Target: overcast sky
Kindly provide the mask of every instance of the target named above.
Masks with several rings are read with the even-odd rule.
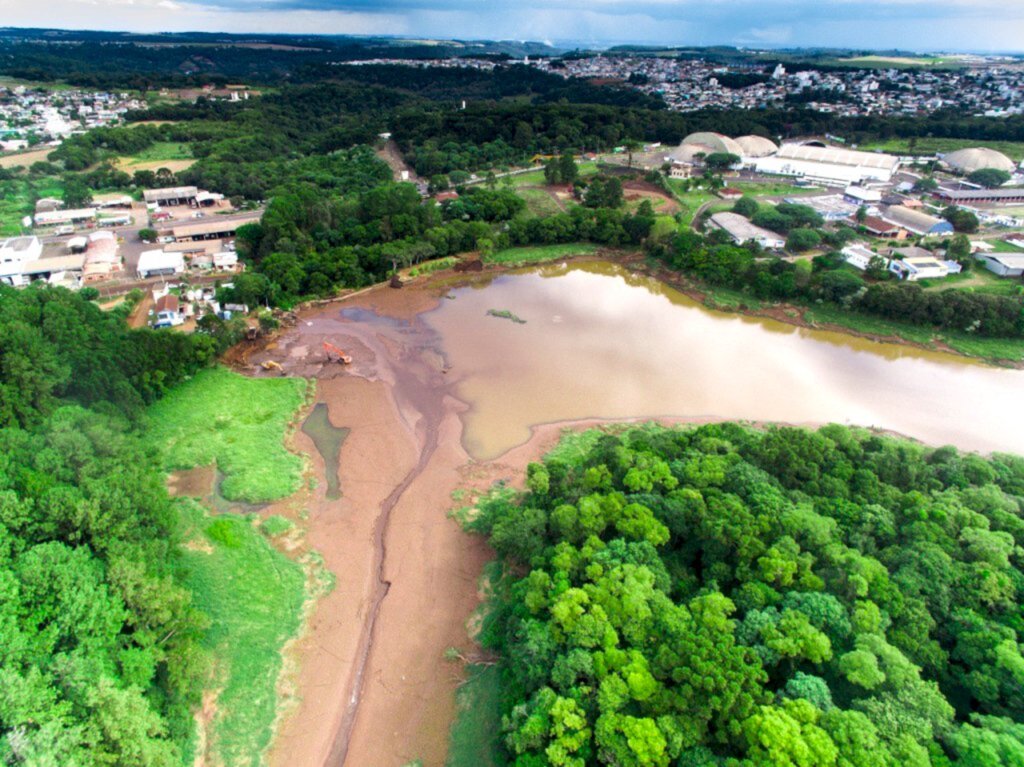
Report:
[[[602,43],[649,42],[702,45],[729,44],[748,46],[820,46],[930,50],[1024,51],[1024,0],[681,0],[0,0],[1,25],[148,31],[201,31],[369,34],[457,38],[516,39]]]

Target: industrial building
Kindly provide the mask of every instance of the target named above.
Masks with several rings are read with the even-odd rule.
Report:
[[[926,236],[954,234],[954,229],[951,223],[943,219],[938,218],[929,214],[900,205],[888,207],[882,211],[881,216],[885,221],[898,226],[914,234]]]
[[[958,205],[987,204],[1005,205],[1016,204],[1024,204],[1024,188],[999,188],[997,189],[983,189],[957,190],[941,189],[934,192],[935,197],[951,204]]]
[[[200,223],[185,224],[173,227],[171,232],[176,242],[192,242],[206,240],[225,239],[234,237],[237,229],[242,226],[260,222],[260,215],[238,218],[218,218]]]
[[[741,245],[750,242],[754,242],[766,249],[775,250],[782,249],[785,244],[784,238],[774,232],[755,225],[742,215],[731,212],[720,212],[710,217],[709,224],[713,227],[725,231],[736,243]]]
[[[983,263],[987,269],[1000,276],[1007,277],[1014,277],[1019,278],[1024,276],[1024,254],[989,253],[978,257]]]
[[[889,183],[900,166],[901,159],[893,155],[866,152],[820,146],[793,143],[785,144],[773,155],[755,159],[751,164],[759,173],[794,177],[808,181],[833,186],[847,187],[868,182]]]
[[[82,223],[88,221],[95,221],[97,214],[97,208],[86,208],[84,209],[60,210],[44,211],[36,213],[34,217],[34,221],[36,226],[40,227]]]
[[[143,197],[146,203],[170,207],[185,205],[196,206],[196,199],[199,194],[199,189],[194,186],[183,186],[181,187],[174,187],[144,190]]]
[[[969,174],[978,170],[991,168],[1013,173],[1016,169],[1015,163],[1003,153],[987,148],[966,148],[940,156],[943,162],[953,170],[965,174]]]

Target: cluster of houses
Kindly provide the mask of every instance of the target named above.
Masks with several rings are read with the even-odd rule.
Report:
[[[0,86],[0,151],[20,151],[39,143],[54,145],[70,135],[98,127],[108,126],[120,122],[127,111],[145,108],[145,103],[125,93],[92,92],[75,89],[55,91],[18,86],[10,87]]]
[[[805,65],[790,74],[781,63],[770,72],[762,65],[729,66],[700,59],[684,59],[672,57],[600,55],[567,59],[537,59],[527,64],[564,77],[626,83],[648,94],[661,97],[671,110],[690,111],[711,108],[736,109],[760,109],[784,106],[788,98],[802,98],[810,109],[847,116],[925,114],[941,109],[956,108],[966,113],[1001,116],[1024,112],[1024,71],[1012,60],[997,56],[964,58],[965,69],[948,70],[868,68],[824,71]]]

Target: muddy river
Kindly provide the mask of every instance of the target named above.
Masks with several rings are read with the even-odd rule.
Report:
[[[424,320],[440,334],[458,397],[471,406],[465,417],[464,446],[475,459],[490,459],[528,438],[530,425],[564,420],[658,416],[713,417],[799,423],[837,422],[890,429],[935,445],[951,443],[970,450],[1024,452],[1024,409],[1019,406],[1024,387],[1024,372],[992,368],[951,355],[801,328],[783,323],[710,311],[677,291],[607,262],[542,267],[499,276],[489,283],[456,289]],[[487,314],[489,310],[507,311],[525,323]]]

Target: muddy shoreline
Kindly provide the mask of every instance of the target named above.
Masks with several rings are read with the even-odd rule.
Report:
[[[305,634],[292,643],[286,659],[295,700],[283,716],[268,757],[272,765],[403,765],[419,758],[425,767],[442,767],[447,754],[448,732],[455,713],[454,695],[463,671],[444,660],[445,650],[455,648],[466,657],[476,652],[465,626],[478,605],[478,578],[492,553],[482,539],[467,535],[448,514],[456,488],[484,490],[499,478],[520,486],[525,466],[551,449],[565,430],[629,423],[699,424],[735,420],[711,416],[682,418],[582,419],[532,425],[529,439],[492,460],[474,461],[463,447],[463,416],[469,406],[456,397],[441,341],[420,316],[438,306],[450,288],[491,279],[516,267],[492,267],[471,276],[439,271],[395,291],[384,284],[327,302],[301,307],[296,325],[265,339],[239,345],[227,359],[251,375],[265,376],[258,364],[273,359],[288,373],[317,380],[313,405],[324,404],[332,426],[351,430],[341,447],[338,471],[342,497],[327,498],[324,462],[308,436],[296,430],[292,444],[308,456],[317,486],[303,496],[307,548],[321,553],[338,586],[313,606]],[[640,256],[599,254],[576,260],[614,261],[637,273],[656,278],[702,303],[707,296],[692,285],[677,283],[646,267]],[[910,346],[910,342],[815,325],[785,313],[785,307],[736,313]],[[348,367],[325,362],[319,348],[324,340],[341,346],[354,360]]]

